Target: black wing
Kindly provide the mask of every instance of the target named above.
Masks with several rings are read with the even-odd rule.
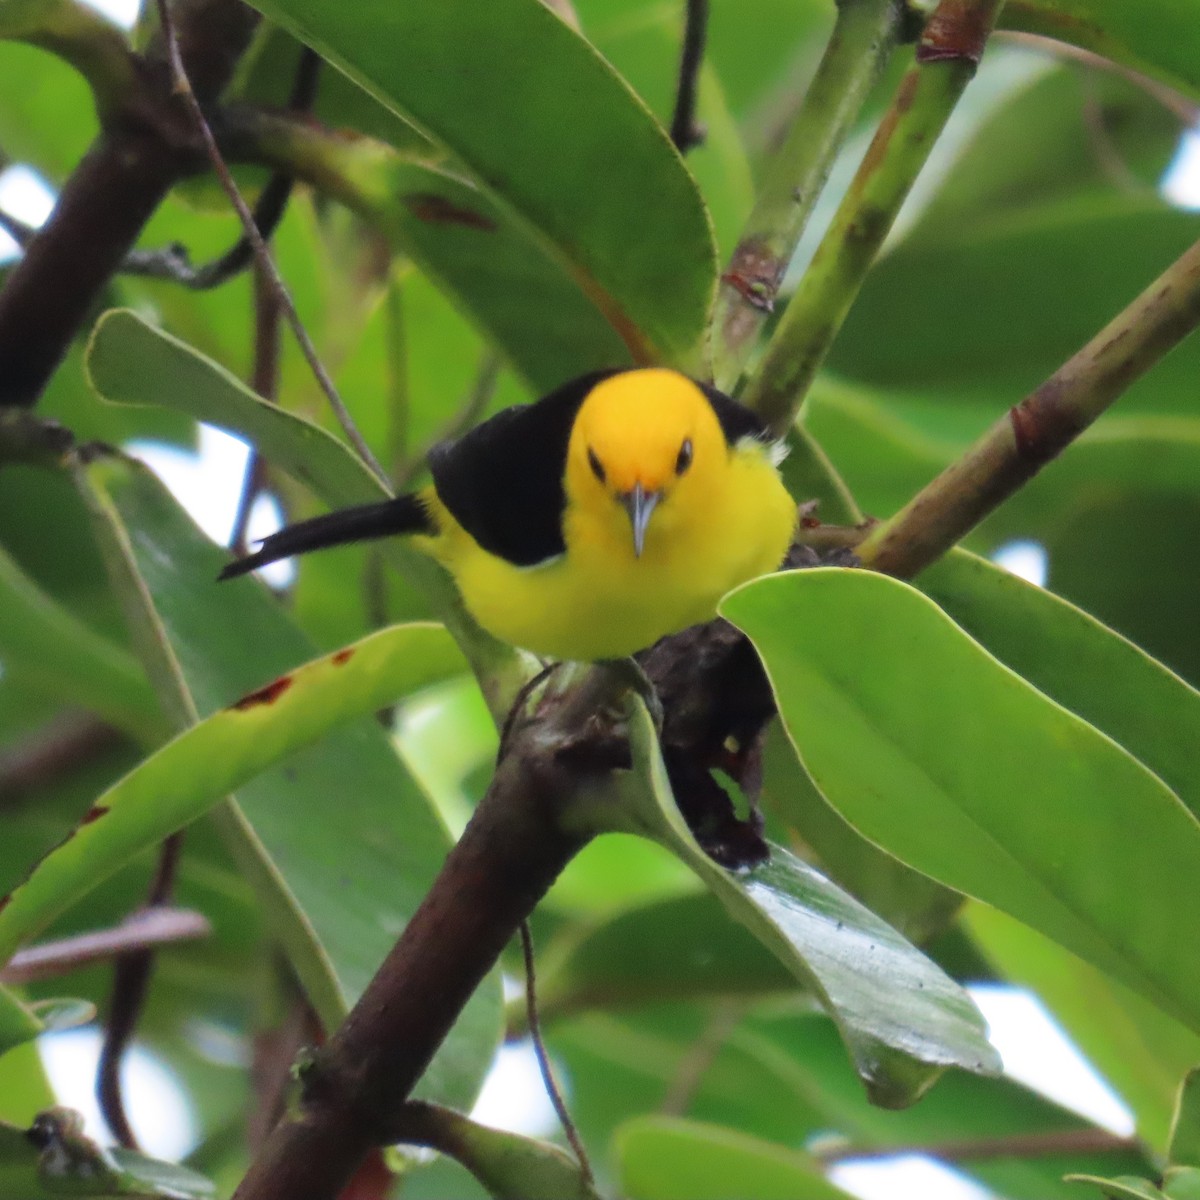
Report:
[[[571,430],[581,404],[596,385],[619,371],[598,371],[573,379],[534,403],[506,409],[468,432],[460,440],[439,444],[427,456],[438,498],[481,547],[517,566],[532,566],[563,553],[562,518],[565,502],[563,479]]]

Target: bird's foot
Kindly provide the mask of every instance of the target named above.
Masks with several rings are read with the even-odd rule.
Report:
[[[496,761],[498,765],[505,756],[510,742],[521,722],[525,707],[535,689],[545,681],[562,663],[552,662],[545,665],[520,688],[501,727]]]
[[[661,736],[664,720],[663,706],[653,683],[640,664],[631,657],[603,660],[603,665],[631,691],[638,695],[646,705],[657,735]]]

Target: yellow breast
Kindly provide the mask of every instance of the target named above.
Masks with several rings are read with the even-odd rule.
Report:
[[[678,630],[713,617],[720,597],[742,582],[777,568],[787,550],[795,527],[795,507],[761,443],[748,442],[728,452],[727,469],[708,472],[664,497],[648,526],[643,553],[635,556],[627,515],[617,505],[569,498],[563,521],[564,554],[538,566],[521,568],[483,550],[436,499],[431,506],[441,534],[427,544],[454,576],[466,605],[480,625],[498,637],[549,658],[588,661],[629,655]]]

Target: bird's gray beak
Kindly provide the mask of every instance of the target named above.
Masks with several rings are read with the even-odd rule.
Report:
[[[661,492],[653,491],[647,493],[639,481],[632,491],[621,494],[619,498],[629,515],[632,528],[635,555],[641,557],[644,545],[645,532],[650,518],[661,497]]]

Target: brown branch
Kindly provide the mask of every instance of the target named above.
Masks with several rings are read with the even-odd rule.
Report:
[[[132,951],[154,948],[207,937],[211,932],[211,924],[201,913],[186,909],[167,907],[154,907],[138,910],[117,926],[38,944],[17,952],[0,971],[0,985],[17,985],[60,976],[92,964]]]
[[[687,0],[685,27],[674,110],[669,132],[672,141],[681,154],[703,143],[705,134],[696,119],[698,79],[702,65],[708,26],[709,8],[708,0]]]
[[[202,168],[203,154],[171,93],[161,45],[153,41],[145,56],[135,60],[139,84],[121,109],[107,114],[101,134],[66,183],[47,223],[38,231],[0,289],[0,406],[32,407],[105,288],[132,247],[145,224],[174,183]],[[181,52],[201,103],[213,100],[227,84],[259,18],[238,0],[182,0],[179,7]]]
[[[912,577],[951,547],[1076,439],[1119,395],[1200,324],[1200,245],[1198,241],[1121,313],[1039,387],[1005,415],[955,463],[945,470],[893,517],[875,526],[857,548],[864,565],[901,577]]]
[[[574,778],[552,751],[535,744],[533,735],[520,736],[522,750],[507,757],[435,883],[349,1016],[304,1074],[302,1100],[276,1128],[236,1192],[237,1200],[332,1200],[368,1151],[387,1139],[389,1127],[466,1002],[524,919],[583,842],[561,830],[556,818],[559,807],[570,794]]]
[[[52,786],[60,779],[124,741],[124,735],[114,727],[88,713],[67,712],[57,716],[13,746],[0,751],[0,807],[16,805],[35,792]]]
[[[926,1144],[856,1147],[852,1145],[837,1145],[827,1150],[813,1149],[814,1156],[825,1163],[882,1159],[911,1154],[918,1154],[953,1163],[1008,1158],[1024,1159],[1059,1155],[1139,1152],[1144,1148],[1137,1138],[1121,1136],[1100,1128],[1082,1128],[1068,1130],[965,1139]]]
[[[127,1117],[120,1079],[120,1066],[125,1052],[135,1033],[147,1000],[155,962],[153,949],[142,947],[117,956],[96,1080],[96,1095],[105,1120],[122,1147],[137,1150],[138,1144]],[[158,864],[147,893],[144,909],[161,908],[169,903],[173,892],[184,836],[182,830],[166,839],[161,846]]]
[[[256,260],[278,294],[280,305],[312,373],[351,443],[363,461],[386,486],[388,478],[355,425],[305,328],[267,247],[221,153],[190,80],[176,37],[168,0],[157,0],[160,21],[167,44],[167,51],[176,93],[182,96],[216,175],[243,224],[245,234],[253,248]]]

